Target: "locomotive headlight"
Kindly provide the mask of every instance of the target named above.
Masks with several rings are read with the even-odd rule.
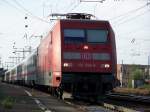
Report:
[[[64,63],[63,66],[66,67],[72,67],[72,63]]]
[[[109,64],[104,64],[106,65],[103,67],[108,68],[111,66]]]
[[[101,64],[101,66],[99,67],[104,68],[110,68],[110,64]]]
[[[86,51],[88,48],[88,46],[86,45],[83,47]]]
[[[68,63],[63,63],[65,64],[62,66],[67,67],[70,65]]]

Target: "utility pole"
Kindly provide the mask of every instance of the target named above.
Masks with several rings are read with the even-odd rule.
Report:
[[[123,87],[123,82],[124,70],[123,60],[122,59],[121,68],[120,79],[121,87]]]
[[[7,69],[7,70],[12,67],[14,66],[10,65],[11,64],[14,62],[5,62],[5,66]]]
[[[16,63],[17,65],[17,57],[10,57],[8,58],[12,59],[13,67]],[[15,61],[15,59],[16,59],[16,60]]]
[[[43,19],[45,16],[44,12],[45,14],[45,8],[44,10],[45,6],[45,2],[43,0]]]
[[[148,78],[150,78],[150,55],[148,55]]]
[[[13,57],[9,57],[10,59],[13,59],[12,63],[13,63],[13,66],[21,61],[19,61],[20,59],[23,59],[23,57],[16,56],[16,57],[13,56]],[[18,61],[17,61],[18,60]]]
[[[0,67],[2,63],[1,60],[1,56],[0,58]]]
[[[18,54],[18,61],[19,59],[18,63],[20,60],[20,58],[24,59],[26,55],[24,54],[28,52],[29,53],[31,53],[31,47],[27,48],[29,49],[21,48],[17,48],[15,47],[15,43],[14,41],[13,49],[14,49],[13,53],[15,54],[18,53],[22,53],[22,57],[21,58]],[[17,59],[16,58],[16,60],[17,60]]]
[[[35,37],[36,38],[40,38],[40,42],[43,38],[43,35],[31,35],[30,38]]]
[[[14,48],[15,50],[13,53],[17,53],[15,52],[21,53],[19,52],[23,53],[22,59],[23,58],[24,59],[25,58],[25,54],[26,52],[31,53],[31,47],[27,50],[26,50],[23,48]],[[21,50],[16,50],[18,49],[19,49]]]
[[[149,5],[150,4],[150,0],[147,0],[147,5]]]
[[[1,68],[5,67],[3,65],[2,58],[0,56],[0,68]]]

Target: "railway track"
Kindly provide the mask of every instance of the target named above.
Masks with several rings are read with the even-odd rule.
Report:
[[[150,112],[150,108],[149,97],[145,97],[132,95],[128,95],[115,93],[109,93],[101,99],[96,103],[92,102],[88,102],[87,100],[77,100],[72,98],[70,94],[65,94],[64,99],[65,100],[58,100],[58,101],[67,103],[67,104],[71,105],[76,108],[83,112],[117,112],[115,111],[124,112]],[[46,107],[50,108],[52,107],[48,104],[52,104],[51,99],[48,98],[56,99],[56,96],[55,98],[51,96],[48,92],[44,91],[40,91],[36,89],[32,89],[27,87],[18,86],[14,85],[10,85],[12,86],[22,88],[28,90],[33,96],[37,97],[39,101],[46,105]],[[54,109],[55,111],[55,107],[53,107],[52,110]],[[56,104],[58,104],[57,102]]]
[[[102,97],[102,99],[99,99],[99,101],[97,103],[88,101],[87,100],[77,99],[73,99],[69,93],[65,93],[64,96],[63,101],[68,104],[80,109],[86,112],[117,112],[115,111],[124,112],[150,112],[150,106],[149,101],[150,101],[149,97],[145,97],[132,95],[123,94],[115,93],[109,93]],[[49,93],[46,92],[48,96]],[[45,94],[45,91],[44,92]]]
[[[115,111],[122,112],[150,112],[150,97],[148,96],[139,96],[131,94],[127,94],[111,93],[112,92],[108,93],[100,99],[97,103],[89,102],[81,100],[77,100],[69,99],[69,98],[64,100],[68,102],[71,104],[77,105],[82,108],[83,108],[89,112],[101,112],[102,108],[102,107],[108,110],[104,110],[110,112],[112,112],[110,111],[117,112]]]
[[[113,93],[109,92],[111,93],[107,93],[106,96],[105,101],[104,99],[103,105],[104,107],[109,108],[113,110],[117,110],[123,112],[130,112],[128,111],[133,112],[150,112],[150,97],[148,96],[139,96],[131,94],[127,94]]]
[[[110,93],[112,92],[108,93],[107,92],[106,97],[114,99],[118,99],[125,100],[138,102],[147,103],[147,104],[150,103],[150,96],[143,96],[130,94],[126,94],[116,93]]]

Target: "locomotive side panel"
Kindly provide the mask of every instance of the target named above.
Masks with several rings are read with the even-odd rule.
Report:
[[[111,36],[110,40],[111,38],[112,48],[112,54],[113,54],[112,56],[113,66],[114,64],[113,68],[113,72],[116,76],[117,72],[117,57],[116,53],[117,55],[116,50],[116,46],[115,35],[113,30],[111,26],[109,24],[110,28],[109,27],[110,31],[110,38]]]
[[[37,78],[37,84],[40,85],[48,85],[49,87],[49,81],[50,77],[49,76],[48,71],[47,71],[50,66],[48,58],[49,45],[51,36],[50,32],[44,40],[42,40],[42,41],[39,47],[38,46],[37,61],[37,70],[38,68],[37,73],[38,71]]]
[[[52,31],[52,43],[51,41],[52,47],[52,58],[48,58],[51,60],[52,60],[52,68],[51,72],[52,80],[52,86],[54,87],[58,87],[60,85],[61,79],[61,33],[60,26],[61,28],[60,23],[58,20],[58,22],[55,26]]]
[[[61,52],[60,44],[61,46],[60,39],[60,28],[59,21],[52,30],[53,31],[50,31],[48,35],[41,43],[38,49],[38,78],[37,78],[39,86],[40,85],[45,85],[49,87],[58,87],[60,83],[61,79],[61,54],[60,56]]]

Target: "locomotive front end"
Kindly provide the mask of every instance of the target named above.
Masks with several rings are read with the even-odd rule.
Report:
[[[68,20],[62,20],[60,21],[61,25],[61,49],[62,47],[61,53],[61,57],[62,63],[61,61],[62,71],[62,83],[64,90],[71,92],[74,96],[80,96],[97,97],[100,95],[113,88],[115,80],[116,68],[116,52],[115,39],[114,34],[108,21],[100,21],[85,19],[86,20],[78,19],[70,19]]]

